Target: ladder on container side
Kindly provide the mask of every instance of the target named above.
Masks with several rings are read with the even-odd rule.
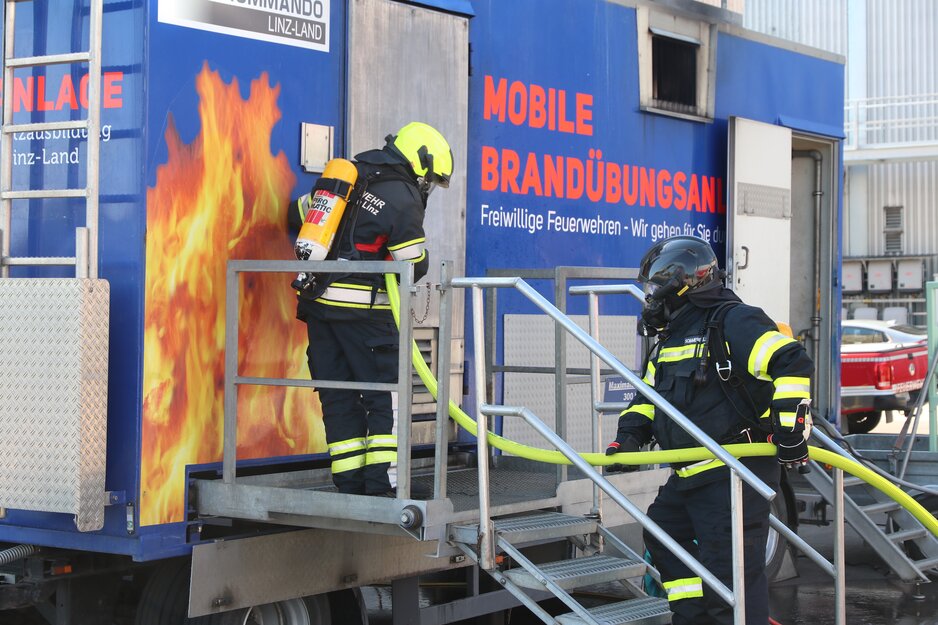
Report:
[[[0,439],[16,441],[16,455],[0,478],[0,519],[6,509],[72,514],[79,532],[102,530],[108,498],[105,488],[107,425],[107,383],[108,366],[110,286],[99,276],[98,231],[102,66],[103,0],[89,0],[89,7],[80,6],[79,20],[87,9],[89,41],[88,51],[16,57],[14,44],[17,6],[30,0],[1,0],[3,12],[3,109],[0,124],[0,319],[0,368],[14,372],[0,379]],[[83,130],[86,134],[85,184],[84,188],[14,188],[14,133],[65,131]],[[21,123],[14,122],[14,72],[74,64],[88,64],[87,113],[83,119]],[[84,199],[85,224],[76,228],[74,255],[13,256],[13,203],[19,201],[72,199]],[[74,277],[47,279],[27,275],[11,279],[11,267],[74,267]],[[81,454],[44,454],[52,440],[57,445],[82,449]],[[79,388],[77,401],[69,389]]]
[[[3,78],[2,149],[0,153],[0,277],[9,277],[10,266],[75,266],[76,278],[98,278],[98,226],[102,64],[101,60],[102,40],[103,0],[90,0],[89,23],[89,47],[87,51],[20,57],[14,57],[15,20],[16,6],[28,0],[3,0],[4,16],[3,59]],[[37,189],[13,190],[13,133],[81,129],[87,131],[86,178],[85,188]],[[14,70],[76,63],[88,63],[88,113],[85,119],[62,121],[15,124],[13,118]],[[86,207],[85,226],[76,230],[76,256],[11,257],[11,245],[12,205],[14,200],[57,199],[64,198],[84,198]]]

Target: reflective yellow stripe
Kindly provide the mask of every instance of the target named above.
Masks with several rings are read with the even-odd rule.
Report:
[[[689,598],[698,598],[703,596],[703,590],[702,579],[698,577],[685,578],[663,583],[663,587],[667,593],[669,602]]]
[[[675,474],[682,478],[687,478],[708,470],[724,466],[724,463],[717,459],[714,458],[701,461],[676,470],[675,469]]]
[[[766,419],[770,417],[771,415],[771,409],[766,409],[766,411],[760,415],[759,419]]]
[[[750,374],[759,379],[767,381],[771,380],[767,373],[770,361],[776,352],[783,347],[796,341],[774,330],[765,333],[756,341],[749,356],[747,367]]]
[[[790,429],[794,429],[796,422],[796,412],[779,412],[779,424]]]
[[[297,207],[300,215],[301,221],[305,222],[306,214],[308,207],[312,204],[309,202],[310,198],[310,194],[307,194],[300,197],[297,201]],[[304,206],[304,199],[308,199],[305,208]]]
[[[350,471],[360,469],[365,465],[365,455],[356,455],[351,457],[333,461],[331,464],[331,470],[333,474],[336,474]]]
[[[774,399],[780,399],[795,398],[799,399],[806,398],[810,398],[810,380],[806,377],[800,377],[790,376],[788,377],[781,377],[773,381],[775,388]]]
[[[702,344],[689,345],[662,349],[658,358],[658,362],[673,362],[682,360],[692,358],[698,355],[698,351]]]
[[[397,447],[398,437],[394,435],[375,435],[368,438],[366,444],[368,448],[374,446]]]
[[[623,411],[619,416],[623,416],[627,413],[632,412],[640,414],[652,421],[654,420],[655,406],[652,404],[638,404],[630,407]]]
[[[425,237],[422,237],[411,240],[392,246],[388,246],[388,250],[393,252],[394,251],[403,249],[403,248],[417,244],[421,244],[425,242]]]
[[[365,438],[353,438],[329,444],[328,448],[330,455],[340,455],[352,451],[365,449]]]
[[[364,465],[370,465],[395,462],[397,458],[397,451],[380,451],[374,452],[368,451],[364,457]]]
[[[417,262],[424,257],[426,253],[422,244],[416,244],[396,249],[395,249],[390,252],[393,259],[413,262]]]
[[[355,308],[366,308],[389,309],[389,298],[385,291],[379,290],[374,294],[371,286],[353,284],[335,283],[325,289],[322,296],[315,301],[319,303],[336,306]],[[371,304],[374,297],[374,305]]]
[[[390,304],[376,304],[372,306],[368,304],[360,304],[328,300],[324,298],[320,298],[315,301],[321,304],[338,307],[377,310],[390,310]]]
[[[649,362],[647,368],[645,376],[643,379],[644,382],[650,386],[654,387],[655,380],[655,376],[656,368],[654,362]]]

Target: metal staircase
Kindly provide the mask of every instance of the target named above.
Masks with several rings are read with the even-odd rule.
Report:
[[[597,519],[541,511],[527,514],[494,519],[493,525],[496,549],[506,558],[502,562],[517,565],[513,568],[496,567],[486,571],[545,623],[603,625],[624,625],[628,624],[657,625],[671,622],[667,599],[649,597],[637,586],[626,581],[644,575],[650,568],[640,557],[601,526]],[[587,608],[574,597],[573,591],[611,582],[624,582],[632,598]],[[537,565],[522,553],[523,546],[559,540],[569,541],[571,547],[565,551],[574,556]],[[478,548],[479,524],[453,526],[450,530],[451,542],[477,564],[482,558]],[[549,592],[562,601],[571,611],[554,617],[547,613],[530,594],[531,590]],[[613,543],[625,556],[611,555],[598,548],[600,532],[608,545]]]
[[[938,568],[938,540],[916,519],[896,502],[877,489],[856,477],[844,477],[844,488],[845,520],[901,579],[908,582],[920,581],[929,582],[926,572]],[[803,476],[814,489],[827,501],[832,501],[834,493],[833,481],[829,473],[813,462],[814,470]],[[828,448],[839,453],[845,453],[831,438],[815,429],[814,435]]]

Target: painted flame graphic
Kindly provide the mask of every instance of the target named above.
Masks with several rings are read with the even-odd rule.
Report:
[[[292,259],[292,244],[285,227],[287,201],[296,181],[283,152],[271,154],[271,131],[281,116],[276,103],[280,86],[271,86],[266,73],[251,82],[249,98],[242,99],[236,78],[229,85],[205,65],[196,80],[202,130],[192,143],[184,145],[171,119],[166,134],[168,161],[157,169],[155,186],[147,192],[146,318],[145,322],[140,524],[147,525],[184,520],[185,466],[222,460],[225,309],[225,268],[227,259]],[[294,319],[295,301],[285,274],[246,274],[242,276],[239,315],[239,374],[248,376],[307,378],[305,326]],[[238,392],[238,459],[321,452],[326,448],[320,409],[316,395],[308,389],[244,386]]]

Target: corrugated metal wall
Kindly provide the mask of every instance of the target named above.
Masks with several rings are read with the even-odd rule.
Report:
[[[867,0],[868,48],[867,94],[869,98],[938,94],[938,53],[938,4],[932,0]],[[871,254],[885,254],[884,219],[884,206],[904,206],[903,254],[935,254],[938,250],[938,162],[921,162],[872,165],[869,169],[869,188],[868,241]],[[938,140],[935,104],[924,104],[905,111],[901,106],[883,109],[883,115],[895,120],[921,119],[924,123],[919,124],[897,121],[887,140],[912,143]]]
[[[847,11],[866,6],[867,46],[865,95],[863,118],[871,128],[860,139],[868,144],[938,142],[938,3],[933,0],[770,0],[747,0],[743,20],[746,28],[837,53],[847,55]],[[903,255],[938,254],[938,162],[927,161],[869,165],[869,176],[866,250],[850,250],[850,241],[845,241],[844,254],[881,255],[885,253],[884,206],[904,206]],[[856,91],[848,85],[847,93]]]
[[[840,54],[846,55],[847,46],[846,25],[846,8],[847,0],[746,0],[743,17],[744,28]]]
[[[938,162],[933,161],[870,165],[868,230],[871,256],[885,254],[884,217],[883,206],[903,206],[903,255],[924,255],[938,253]]]
[[[938,64],[935,59],[938,48],[938,3],[933,0],[867,0],[868,54],[867,97],[900,96],[938,93]]]

